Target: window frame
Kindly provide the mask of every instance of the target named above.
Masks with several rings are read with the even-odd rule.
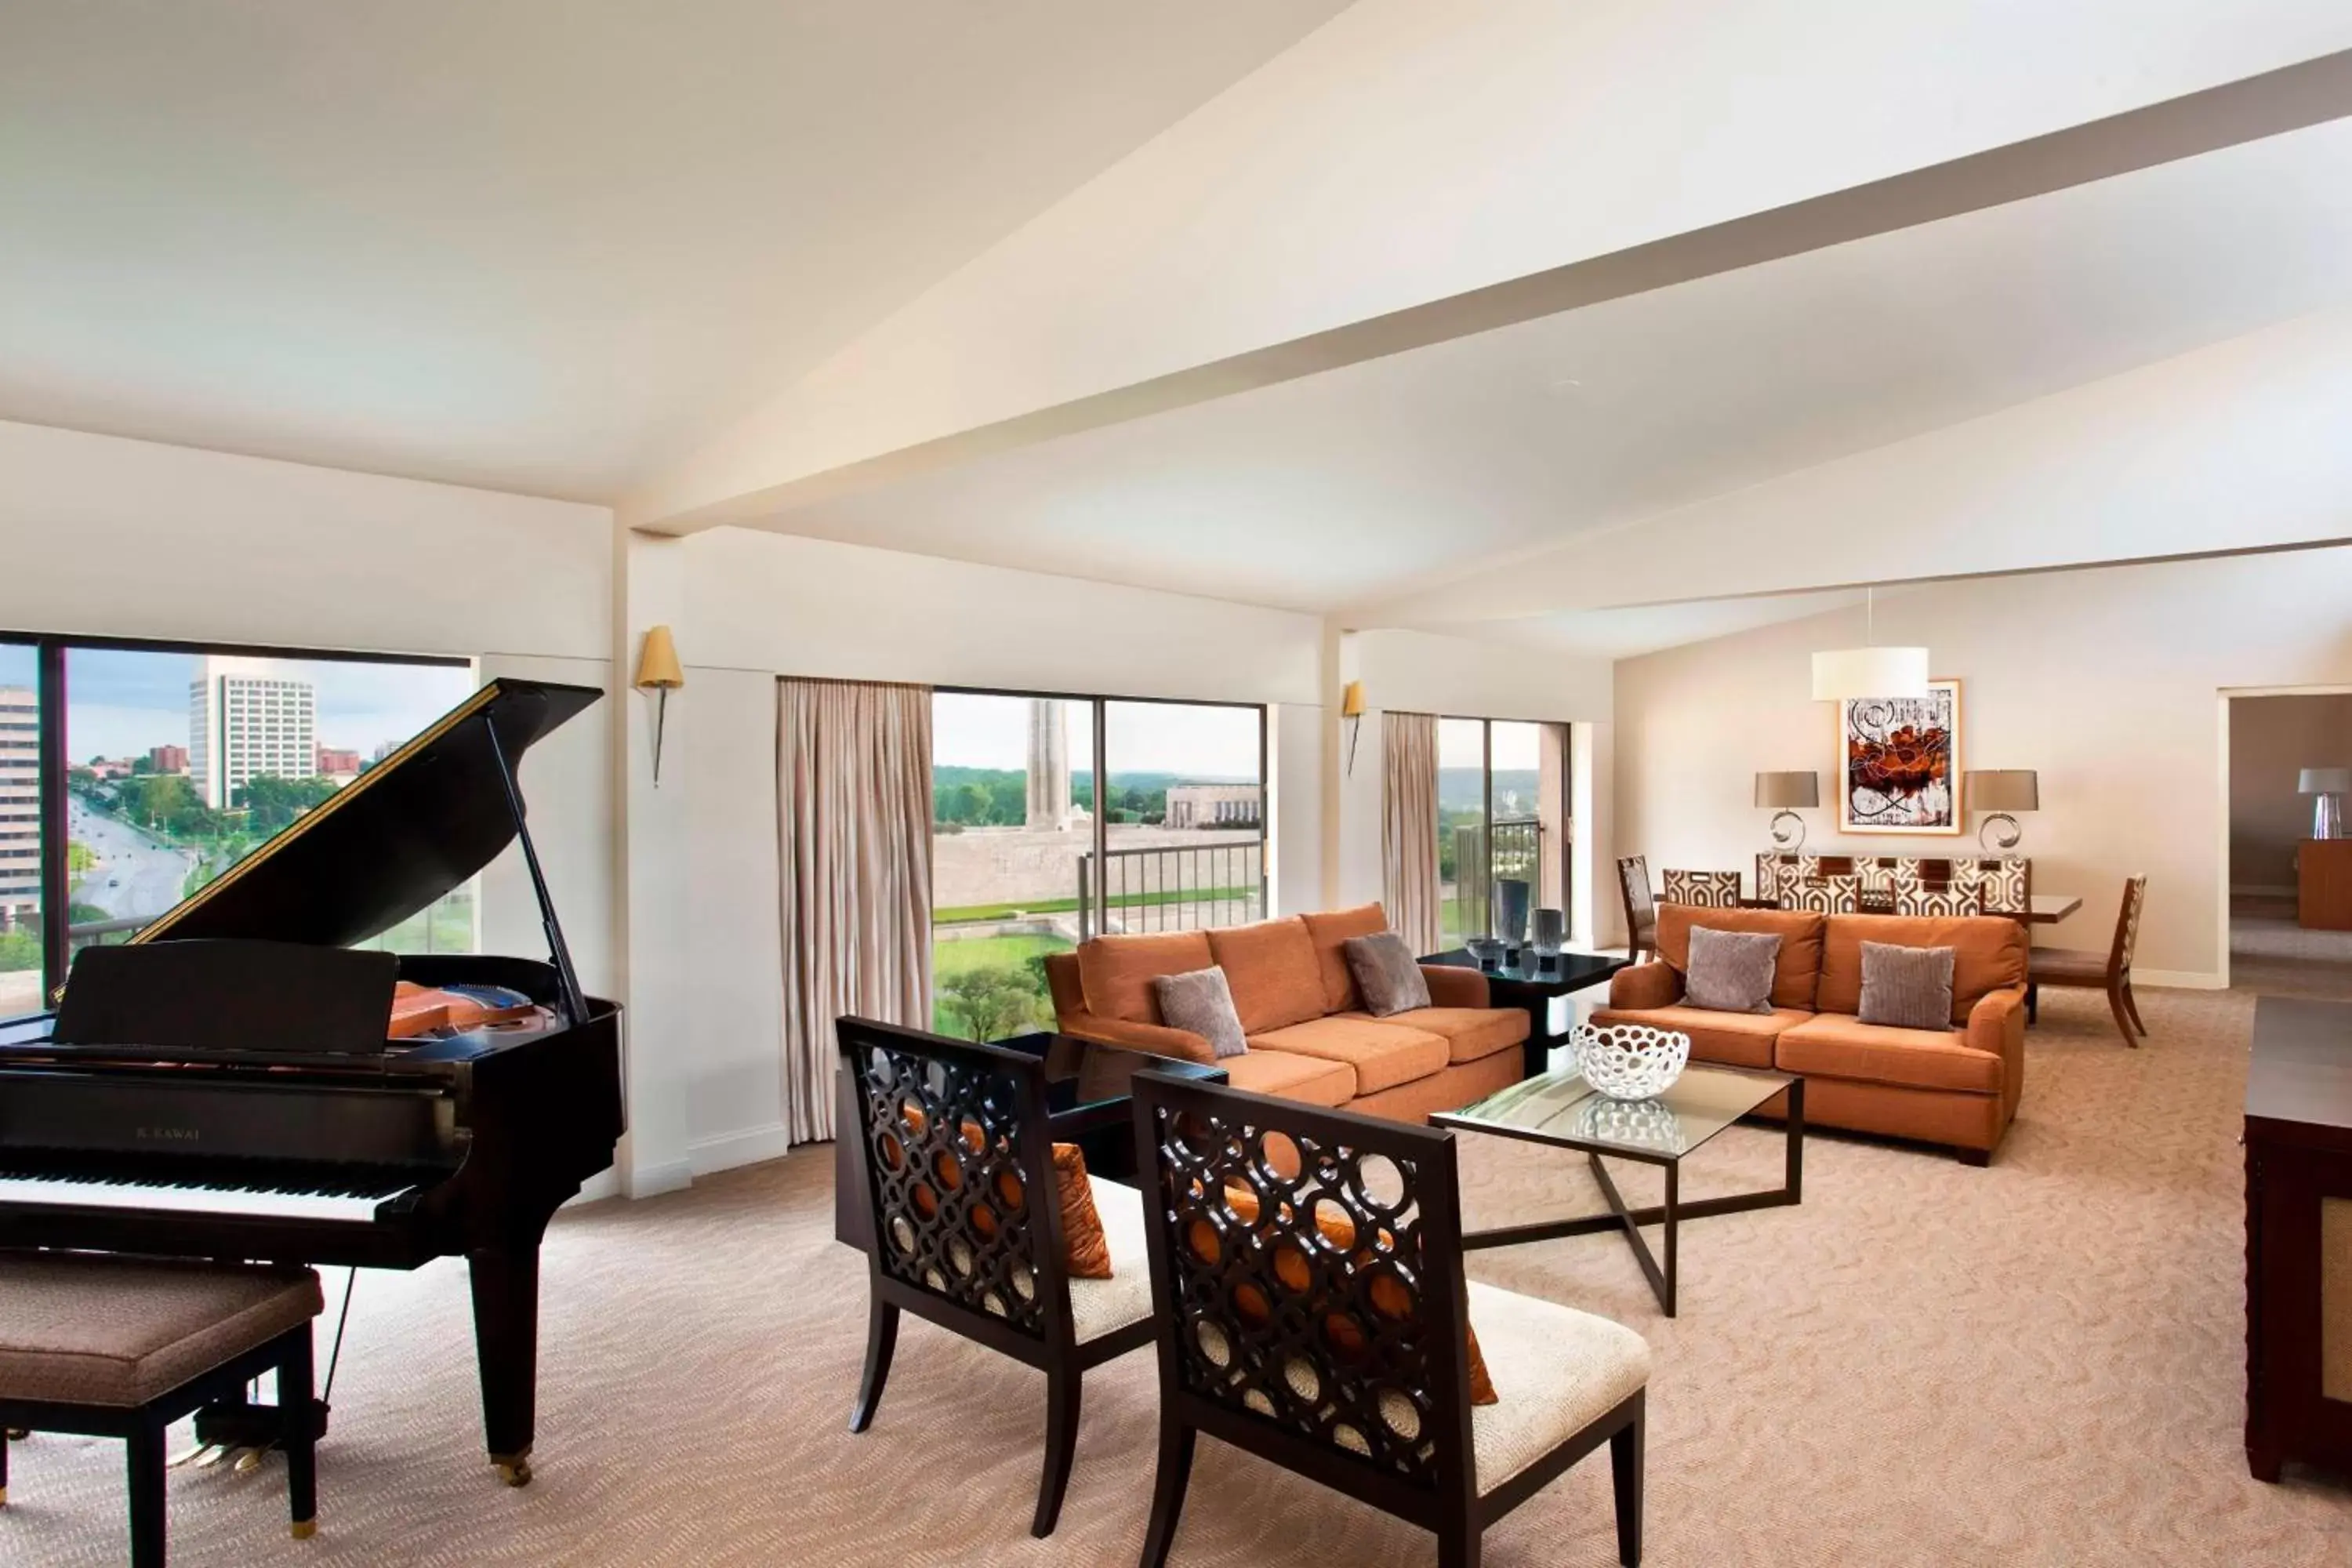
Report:
[[[1464,714],[1441,713],[1434,716],[1440,723],[1450,721],[1479,724],[1481,739],[1481,838],[1488,860],[1486,882],[1490,889],[1486,934],[1490,934],[1494,921],[1491,900],[1494,829],[1493,791],[1494,787],[1493,728],[1496,723],[1523,723],[1559,728],[1561,756],[1558,812],[1561,828],[1552,853],[1557,853],[1563,916],[1574,909],[1574,722],[1561,720],[1528,720]],[[1538,808],[1538,855],[1546,853],[1542,846],[1541,805]],[[1457,867],[1457,886],[1462,872]],[[1465,931],[1464,939],[1475,933]]]
[[[1270,704],[1263,702],[1046,690],[1032,689],[941,684],[929,688],[934,698],[941,695],[1049,700],[1089,705],[1091,719],[1090,770],[1094,791],[1089,850],[1097,872],[1088,889],[1087,907],[1081,908],[1081,931],[1092,936],[1108,931],[1108,878],[1101,873],[1108,865],[1108,817],[1102,803],[1108,782],[1108,707],[1112,704],[1156,704],[1173,707],[1218,708],[1254,711],[1257,721],[1257,786],[1260,793],[1258,907],[1268,918],[1272,915],[1270,874],[1273,821],[1269,742]]]
[[[44,996],[54,996],[64,982],[70,959],[70,875],[68,852],[68,803],[67,739],[67,655],[73,650],[143,652],[165,655],[291,659],[315,663],[345,663],[475,668],[478,661],[471,656],[420,654],[306,647],[271,644],[90,635],[0,627],[0,646],[30,647],[35,650],[41,850],[40,900]]]

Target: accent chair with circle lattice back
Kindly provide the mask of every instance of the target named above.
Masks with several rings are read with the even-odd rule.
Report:
[[[865,1370],[849,1428],[863,1434],[874,1420],[891,1366],[901,1312],[909,1312],[1047,1373],[1046,1448],[1032,1533],[1043,1538],[1055,1528],[1074,1456],[1085,1371],[1151,1342],[1150,1299],[1139,1194],[1116,1183],[1087,1176],[1110,1267],[1108,1279],[1075,1278],[1069,1271],[1041,1064],[1034,1056],[846,1016],[836,1028],[857,1119],[837,1135],[861,1140],[871,1217],[869,1331]]]
[[[1605,1442],[1611,1448],[1620,1559],[1640,1562],[1644,1405],[1650,1351],[1630,1328],[1570,1308],[1465,1279],[1455,1146],[1451,1134],[1146,1072],[1136,1076],[1134,1109],[1159,1349],[1160,1408],[1158,1470],[1141,1568],[1162,1568],[1177,1532],[1198,1434],[1204,1433],[1436,1533],[1441,1568],[1476,1568],[1483,1531]],[[1482,1359],[1496,1397],[1473,1408],[1473,1367]]]

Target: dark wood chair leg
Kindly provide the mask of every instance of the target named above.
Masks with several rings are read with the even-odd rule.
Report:
[[[2129,981],[2126,977],[2121,986],[2123,999],[2133,1022],[2144,1037],[2147,1031],[2137,1006],[2136,994]]]
[[[887,1383],[894,1352],[900,1309],[874,1297],[870,1299],[868,1342],[860,1388],[848,1426],[852,1433],[862,1433],[869,1428]]]
[[[2112,985],[2106,990],[2112,1014],[2118,1028],[2128,1046],[2137,1047],[2139,1042],[2134,1032],[2130,1019],[2126,1012],[2120,985]]]
[[[14,1435],[12,1431],[0,1431],[0,1507],[5,1507],[7,1499],[7,1448],[9,1441],[13,1440]]]
[[[289,1498],[292,1537],[306,1540],[314,1533],[316,1516],[316,1426],[314,1401],[314,1355],[311,1328],[308,1323],[288,1337],[286,1354],[279,1366],[278,1383],[279,1409],[284,1413],[283,1444],[289,1466]]]
[[[1981,1168],[1988,1167],[1990,1161],[1990,1151],[1961,1148],[1956,1151],[1958,1158],[1962,1164]]]
[[[1632,1423],[1611,1436],[1611,1454],[1620,1558],[1625,1568],[1637,1568],[1641,1559],[1644,1458],[1644,1417],[1637,1414]]]
[[[2026,992],[2026,1003],[2027,1021],[2030,1026],[2038,1023],[2038,1003],[2040,987],[2036,984],[2029,983]]]
[[[166,1539],[165,1430],[163,1423],[148,1420],[126,1439],[128,1453],[128,1494],[131,1568],[163,1568]]]
[[[1159,1458],[1153,1501],[1139,1568],[1164,1568],[1182,1510],[1195,1447],[1195,1431],[1163,1416],[1160,1427]]]
[[[1031,1533],[1039,1539],[1051,1535],[1056,1524],[1074,1458],[1080,1415],[1082,1374],[1075,1369],[1048,1370],[1047,1426],[1042,1480]]]
[[[1482,1552],[1482,1537],[1475,1522],[1442,1528],[1438,1534],[1439,1554],[1439,1568],[1479,1568]]]

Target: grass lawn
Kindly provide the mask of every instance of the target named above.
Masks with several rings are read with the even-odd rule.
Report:
[[[934,910],[934,924],[956,923],[1008,918],[1016,913],[1036,914],[1074,912],[1080,905],[1075,897],[984,905],[939,908]],[[1109,899],[1110,908],[1122,909],[1202,902],[1239,902],[1256,898],[1256,888],[1192,888],[1126,894]]]
[[[982,968],[1021,969],[1031,956],[1071,950],[1071,942],[1047,935],[1011,935],[933,942],[933,964],[935,980]]]

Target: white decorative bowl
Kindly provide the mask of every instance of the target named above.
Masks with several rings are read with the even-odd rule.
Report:
[[[1688,1060],[1692,1042],[1686,1034],[1640,1025],[1583,1026],[1574,1030],[1571,1040],[1579,1072],[1596,1091],[1614,1100],[1639,1100],[1661,1094],[1677,1079]]]

